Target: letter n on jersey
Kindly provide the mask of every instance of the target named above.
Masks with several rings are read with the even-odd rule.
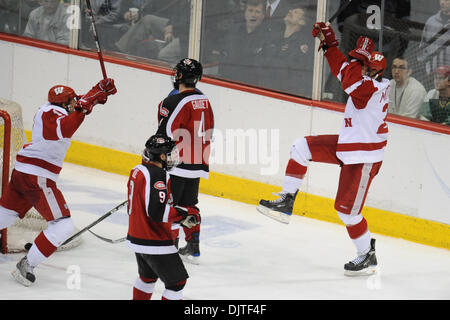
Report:
[[[352,118],[344,118],[345,123],[345,127],[352,127]]]

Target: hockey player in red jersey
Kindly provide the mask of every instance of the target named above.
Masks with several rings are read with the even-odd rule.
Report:
[[[170,179],[167,172],[179,163],[178,151],[175,142],[163,134],[156,134],[147,140],[142,157],[142,164],[138,165],[132,169],[128,183],[128,203],[129,225],[127,240],[127,245],[136,255],[139,275],[135,282],[133,289],[133,300],[149,300],[152,296],[156,281],[160,278],[166,286],[162,296],[162,300],[180,300],[183,296],[182,292],[188,278],[188,274],[178,253],[172,230],[172,224],[176,223],[188,229],[194,227],[200,223],[199,209],[192,207],[170,206]]]
[[[175,140],[180,151],[181,164],[169,172],[171,176],[173,201],[175,205],[187,207],[197,206],[200,178],[208,179],[209,173],[210,144],[214,123],[214,115],[208,98],[196,88],[197,82],[201,79],[203,70],[201,63],[193,59],[186,58],[181,60],[175,67],[172,82],[178,93],[171,95],[162,101],[158,108],[158,120],[159,126],[157,132],[165,134]],[[178,251],[187,261],[195,264],[199,264],[200,248],[200,224],[191,229],[183,228],[185,235],[186,245]]]
[[[35,115],[32,131],[32,141],[24,146],[18,153],[11,179],[0,200],[0,229],[8,227],[14,223],[17,218],[22,219],[32,206],[37,210],[48,223],[48,228],[41,232],[34,241],[26,256],[21,259],[13,273],[14,278],[23,285],[28,286],[35,282],[34,268],[50,256],[73,232],[73,224],[69,210],[63,195],[57,186],[56,182],[73,135],[96,104],[105,104],[108,96],[117,92],[113,79],[108,78],[101,81],[86,94],[78,97],[72,88],[62,85],[57,85],[51,88],[48,93],[48,103],[41,106]]]
[[[258,211],[281,222],[288,223],[297,193],[306,174],[309,161],[341,165],[339,184],[335,202],[335,208],[340,218],[346,226],[349,235],[357,249],[357,258],[344,265],[344,274],[349,275],[366,275],[377,271],[377,260],[375,254],[375,239],[371,238],[367,223],[361,212],[372,180],[377,174],[381,166],[387,141],[388,128],[385,121],[387,113],[389,94],[389,81],[381,76],[386,67],[386,60],[380,52],[373,52],[373,43],[370,38],[362,37],[358,39],[356,48],[349,52],[350,60],[337,48],[338,44],[333,29],[322,22],[314,24],[313,37],[320,37],[321,42],[320,46],[324,51],[332,73],[338,78],[349,97],[345,107],[344,118],[339,135],[326,135],[306,136],[295,141],[291,148],[290,160],[287,165],[282,189],[277,200],[260,200]]]

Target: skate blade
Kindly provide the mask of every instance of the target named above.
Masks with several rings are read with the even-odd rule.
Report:
[[[377,273],[379,269],[378,266],[370,266],[370,267],[357,271],[345,270],[344,273],[345,276],[353,277],[364,276],[368,276],[373,275]]]
[[[185,255],[180,254],[181,259],[185,262],[196,265],[199,265],[200,263],[200,258],[199,256]]]
[[[17,269],[15,269],[12,273],[13,278],[18,282],[23,285],[27,287],[31,286],[34,283],[22,276],[21,272]]]
[[[278,211],[272,210],[264,206],[260,205],[255,208],[260,212],[260,213],[279,222],[286,224],[289,224],[290,220],[290,215],[283,213]]]

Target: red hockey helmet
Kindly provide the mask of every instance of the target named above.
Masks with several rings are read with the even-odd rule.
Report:
[[[368,62],[368,67],[371,73],[371,77],[375,78],[380,77],[382,76],[387,66],[387,62],[385,57],[382,53],[375,51],[373,52],[372,52],[371,56]],[[377,71],[374,74],[373,71]]]
[[[51,88],[48,93],[48,100],[50,103],[59,105],[64,103],[67,104],[74,98],[77,97],[77,96],[73,89],[69,87],[62,85],[56,85]]]
[[[348,55],[353,58],[363,61],[365,61],[369,60],[372,52],[373,52],[374,48],[374,44],[372,39],[368,37],[364,36],[360,36],[357,40],[356,48],[349,52]]]

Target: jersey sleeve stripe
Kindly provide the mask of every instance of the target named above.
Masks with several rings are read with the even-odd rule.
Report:
[[[207,99],[207,97],[203,95],[195,94],[194,95],[190,95],[184,98],[179,102],[170,116],[167,122],[166,129],[166,135],[171,138],[173,139],[172,125],[175,120],[177,116],[181,111],[185,105],[194,100],[205,99]]]
[[[151,180],[150,175],[147,169],[142,165],[139,165],[135,168],[137,169],[143,174],[146,182],[145,185],[145,203],[146,215],[149,216],[149,210],[150,198],[150,194]]]
[[[169,217],[171,206],[167,204],[166,204],[163,216],[162,222],[166,222],[165,223],[169,222]]]

